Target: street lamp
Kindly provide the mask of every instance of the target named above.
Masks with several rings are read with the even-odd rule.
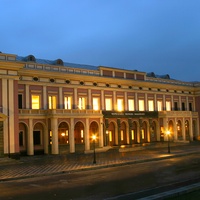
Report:
[[[93,141],[94,151],[93,164],[96,164],[96,158],[95,147],[96,135],[95,134],[93,135],[92,136]]]
[[[169,139],[170,135],[170,131],[165,132],[167,133],[168,139],[168,153],[170,153],[170,137]]]

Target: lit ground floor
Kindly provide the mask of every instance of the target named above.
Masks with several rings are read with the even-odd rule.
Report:
[[[9,133],[5,133],[6,127],[5,121],[1,121],[0,138],[0,143],[1,155],[8,155],[17,154],[25,155],[48,154],[57,154],[84,153],[94,149],[105,149],[109,147],[119,147],[124,146],[129,147],[162,141],[171,141],[178,142],[191,141],[199,137],[199,121],[198,116],[193,114],[190,112],[177,112],[163,112],[162,113],[154,112],[105,112],[99,115],[94,114],[90,115],[86,114],[78,115],[73,114],[69,115],[55,115],[27,117],[19,117],[19,130],[18,135],[12,139]],[[16,145],[19,148],[11,148]]]

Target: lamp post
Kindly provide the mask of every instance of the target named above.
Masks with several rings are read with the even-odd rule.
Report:
[[[167,131],[168,141],[168,153],[170,153],[170,140],[169,135],[170,137],[170,131]]]
[[[93,160],[93,164],[96,164],[96,158],[95,145],[96,137],[95,133],[92,137],[93,141],[94,153]]]

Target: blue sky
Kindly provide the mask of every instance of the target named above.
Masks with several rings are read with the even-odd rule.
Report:
[[[1,11],[0,14],[1,23],[0,28],[0,51],[6,53],[12,53],[21,56],[26,56],[32,54],[37,58],[53,60],[60,58],[66,62],[99,66],[99,65],[148,72],[153,72],[160,75],[167,74],[172,78],[184,81],[200,81],[200,0],[50,0],[0,0]]]

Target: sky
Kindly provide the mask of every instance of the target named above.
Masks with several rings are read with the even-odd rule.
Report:
[[[65,62],[98,66],[104,66],[146,72],[153,72],[159,75],[169,74],[170,78],[183,81],[200,81],[200,0],[0,0],[0,51],[4,53],[16,54],[20,56],[26,56],[32,54],[37,58],[51,60],[61,59]]]

